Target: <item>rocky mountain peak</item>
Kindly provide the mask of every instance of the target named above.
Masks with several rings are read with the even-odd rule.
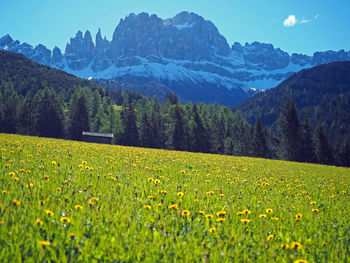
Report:
[[[81,31],[78,31],[75,37],[70,39],[70,42],[66,44],[65,57],[67,58],[67,62],[70,68],[74,69],[75,70],[79,70],[84,68],[89,65],[94,55],[95,49],[94,43],[92,42],[91,33],[88,31],[85,32],[84,37]]]
[[[0,39],[0,46],[3,47],[8,46],[14,42],[12,38],[11,38],[9,34],[6,35],[1,38]]]

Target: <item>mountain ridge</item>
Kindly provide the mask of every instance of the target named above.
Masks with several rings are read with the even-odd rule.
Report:
[[[294,101],[299,112],[300,119],[305,114],[308,116],[311,126],[316,127],[320,121],[324,126],[328,133],[329,137],[335,141],[340,138],[345,138],[349,135],[350,123],[350,61],[336,62],[320,65],[309,69],[305,69],[293,75],[281,83],[276,87],[247,99],[234,106],[232,110],[239,110],[245,119],[250,123],[254,123],[259,115],[263,124],[271,128],[276,129],[278,119],[281,109],[282,104],[289,99]]]
[[[80,31],[68,41],[64,54],[56,46],[52,51],[41,45],[33,47],[28,44],[14,41],[8,34],[0,39],[0,49],[20,53],[39,63],[60,69],[82,78],[123,80],[128,82],[139,83],[141,78],[147,82],[155,81],[173,91],[177,91],[179,96],[187,100],[196,101],[196,94],[192,94],[189,89],[200,91],[206,90],[207,95],[200,100],[207,102],[217,101],[223,104],[232,105],[249,96],[247,92],[250,88],[264,90],[274,87],[294,73],[306,68],[330,62],[350,60],[350,51],[334,51],[316,52],[311,56],[294,53],[290,55],[279,48],[275,48],[272,44],[254,42],[243,45],[237,42],[230,46],[225,38],[219,31],[213,23],[196,14],[187,12],[181,12],[172,18],[162,19],[155,15],[150,15],[146,13],[131,14],[120,20],[110,42],[106,37],[102,38],[101,30],[98,31],[94,42],[89,30],[84,33]],[[218,89],[227,90],[216,95]]]

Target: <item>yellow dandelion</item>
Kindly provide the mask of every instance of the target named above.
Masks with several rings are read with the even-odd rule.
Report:
[[[43,179],[48,180],[49,178],[49,176],[48,175],[44,175],[43,178]]]
[[[61,223],[70,223],[71,222],[70,218],[66,217],[61,217],[60,220]]]
[[[144,205],[143,208],[147,210],[150,210],[151,208],[151,206],[149,205]]]
[[[211,214],[207,214],[206,213],[205,218],[209,219],[213,218],[213,215]]]
[[[275,235],[271,234],[267,237],[267,241],[269,241],[275,237],[273,236]]]
[[[215,219],[217,220],[215,221],[220,223],[225,221],[227,219],[223,218],[222,218]]]
[[[280,245],[282,249],[288,249],[289,247],[289,245],[284,243],[283,243]]]
[[[34,188],[34,184],[32,183],[28,183],[27,187],[30,188]]]
[[[295,218],[296,221],[300,221],[302,218],[302,213],[301,215],[300,213],[296,215]]]
[[[62,188],[61,187],[57,187],[56,190],[58,191],[62,191]]]
[[[148,180],[148,182],[153,182],[155,180],[151,177],[149,177]]]
[[[96,197],[92,197],[91,200],[95,202],[98,202],[99,199]]]
[[[216,214],[216,215],[221,217],[222,216],[226,216],[227,212],[225,211],[218,211]]]
[[[88,203],[89,206],[91,207],[95,205],[96,203],[92,201],[89,200]]]
[[[19,181],[19,178],[18,177],[14,177],[13,180],[15,181]]]
[[[195,199],[194,202],[199,202],[199,199]]]
[[[199,212],[200,215],[204,215],[205,213],[205,211],[201,210]]]
[[[271,220],[274,221],[278,221],[280,219],[277,217],[272,217]]]
[[[245,224],[251,223],[249,222],[252,220],[247,219],[241,219],[241,222]]]
[[[81,210],[83,207],[80,205],[75,205],[75,209],[77,210]]]
[[[148,196],[148,200],[149,199],[153,200],[156,199],[156,196],[152,195]]]
[[[237,215],[242,216],[240,215],[244,215],[244,212],[239,211],[238,213],[237,211]]]
[[[312,209],[312,212],[317,213],[319,212],[319,209]]]
[[[43,225],[43,222],[38,219],[34,222],[35,225],[39,225],[39,226]]]
[[[4,221],[2,220],[0,220],[0,225],[3,225],[4,223]]]
[[[3,189],[2,194],[7,194],[7,192],[8,191],[4,190]]]
[[[214,227],[213,227],[209,229],[209,232],[212,233],[216,231],[217,229]]]
[[[69,233],[69,236],[71,240],[75,239],[76,238],[76,234],[74,233]]]
[[[55,161],[53,161],[51,162],[53,166],[57,165],[57,162]]]
[[[20,202],[18,200],[14,199],[12,201],[13,205],[18,206],[20,205]]]
[[[161,180],[158,179],[154,180],[154,182],[155,184],[159,184],[161,182],[159,181]]]
[[[313,201],[309,203],[312,205],[316,205],[316,201]]]
[[[168,206],[169,209],[178,210],[179,208],[177,204],[173,204]]]
[[[329,244],[326,242],[322,242],[322,246],[327,246]]]
[[[296,249],[300,250],[302,248],[302,244],[299,242],[292,242],[290,246],[290,249]]]
[[[267,210],[266,208],[266,212],[270,214],[273,213],[273,209],[269,208]]]
[[[181,216],[186,216],[190,215],[190,211],[186,210],[183,210],[181,214]]]
[[[45,212],[48,216],[52,217],[50,216],[54,216],[54,213],[50,210],[45,210]]]
[[[295,260],[294,263],[308,263],[308,261],[303,259],[297,259],[299,260]]]
[[[181,197],[185,194],[183,192],[179,192],[178,191],[177,196]]]
[[[13,172],[9,172],[10,177],[11,176],[15,176],[15,173]]]
[[[260,214],[259,217],[262,218],[266,218],[268,216],[265,214]]]
[[[166,195],[167,193],[167,191],[163,190],[161,190],[160,193]]]
[[[39,244],[43,246],[44,247],[50,246],[51,244],[51,242],[47,241],[39,241]]]
[[[244,211],[243,209],[243,213],[246,215],[248,215],[252,212],[250,210],[246,209]]]
[[[162,203],[158,203],[157,205],[158,207],[162,207],[164,205]]]

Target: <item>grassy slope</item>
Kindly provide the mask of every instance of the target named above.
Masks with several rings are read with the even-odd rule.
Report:
[[[291,262],[298,259],[323,262],[343,262],[348,260],[349,198],[350,170],[344,168],[240,157],[224,156],[91,144],[68,141],[0,134],[0,167],[1,181],[0,190],[4,192],[0,197],[0,261],[6,262],[26,259],[72,261],[115,260],[124,261],[199,261],[207,259],[214,262],[228,261]],[[290,244],[300,242],[302,249],[282,249],[281,244]],[[63,216],[69,217],[70,223],[59,222]],[[50,245],[44,248],[39,241],[49,241]],[[171,204],[177,204],[179,210],[169,209]],[[217,213],[224,210],[227,215],[220,217]],[[294,218],[297,214],[303,215],[299,222]],[[188,216],[181,216],[184,210],[191,212]],[[250,219],[249,224],[242,223],[240,219]],[[51,217],[45,213],[46,209],[55,214]],[[236,213],[245,210],[250,211],[240,216]],[[14,199],[21,203],[17,206],[12,203]],[[266,212],[269,207],[274,211],[270,214]],[[75,205],[81,205],[83,209],[76,209]],[[225,222],[216,222],[220,218],[224,218]],[[36,225],[37,219],[44,224]],[[319,213],[311,211],[319,208]],[[259,218],[264,213],[267,218]]]

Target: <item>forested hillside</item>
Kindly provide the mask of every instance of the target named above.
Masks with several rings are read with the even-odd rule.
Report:
[[[260,114],[262,123],[274,129],[277,125],[282,105],[288,98],[294,101],[298,110],[301,115],[307,114],[312,127],[316,127],[320,123],[323,125],[328,135],[334,143],[342,143],[350,133],[350,62],[336,62],[322,65],[296,73],[276,87],[265,92],[256,95],[234,106],[234,110],[240,110],[249,123],[254,123]]]
[[[266,129],[258,117],[254,124],[248,124],[240,111],[233,112],[231,108],[214,104],[181,104],[176,94],[167,94],[162,102],[157,97],[147,98],[135,92],[124,92],[119,89],[112,91],[85,80],[79,79],[73,76],[32,62],[20,55],[1,52],[0,81],[0,132],[11,133],[78,140],[82,140],[82,131],[106,132],[115,134],[114,143],[124,145],[210,153],[271,158],[295,161],[342,165],[350,166],[350,143],[335,144],[330,142],[321,123],[314,130],[306,117],[300,118],[293,101],[287,101],[282,108],[279,118],[277,131]]]

